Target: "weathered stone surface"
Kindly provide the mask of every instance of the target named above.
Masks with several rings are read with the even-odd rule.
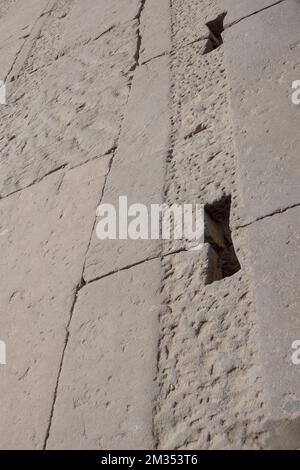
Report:
[[[4,80],[8,75],[17,55],[22,47],[26,39],[30,34],[33,26],[35,22],[40,16],[47,5],[49,0],[26,0],[26,6],[23,0],[19,0],[11,5],[5,16],[5,21],[1,21],[0,28],[0,79]]]
[[[218,15],[222,13],[222,10],[217,0],[172,0],[172,14],[173,18],[172,31],[172,39],[175,49],[191,43],[200,39],[204,39],[209,37],[209,30],[206,23],[215,19]]]
[[[252,449],[263,448],[265,444],[264,417],[262,389],[256,342],[255,314],[251,302],[249,287],[240,273],[230,278],[205,286],[208,273],[208,248],[205,244],[204,250],[173,255],[163,260],[164,274],[162,283],[165,306],[161,319],[160,353],[158,369],[158,382],[160,386],[160,393],[156,402],[156,412],[154,416],[154,428],[160,449]]]
[[[140,58],[141,63],[148,61],[165,53],[169,53],[171,50],[170,11],[170,4],[169,0],[147,0],[141,18],[141,27],[140,32],[142,39]]]
[[[21,47],[23,43],[21,40],[20,40],[12,42],[8,45],[7,45],[5,49],[0,49],[0,60],[1,80],[3,80],[4,81],[11,69],[14,60],[16,55]]]
[[[281,445],[295,445],[295,439],[289,443],[286,437],[289,431],[289,427],[294,426],[295,422],[300,416],[300,395],[299,366],[293,364],[292,359],[293,351],[292,346],[295,341],[300,340],[300,321],[299,312],[300,296],[299,291],[294,285],[300,274],[298,255],[300,247],[299,237],[300,227],[300,208],[295,208],[257,222],[245,229],[249,243],[253,288],[256,300],[257,315],[260,333],[260,339],[264,377],[266,384],[266,393],[269,417],[274,432],[276,428],[277,442],[281,441]],[[300,434],[298,425],[297,438],[297,448],[299,448]]]
[[[39,69],[46,67],[55,61],[59,57],[65,53],[63,37],[67,23],[71,14],[74,4],[74,0],[55,0],[55,5],[51,10],[51,14],[45,15],[43,25],[32,46],[27,57],[26,64],[22,71],[22,75],[36,72]]]
[[[156,404],[154,419],[154,428],[159,447],[163,449],[257,449],[266,448],[265,416],[263,390],[256,336],[256,319],[246,268],[232,277],[217,281],[213,272],[217,263],[212,249],[206,245],[202,251],[182,253],[169,256],[163,260],[164,273],[163,288],[167,306],[161,319],[160,353],[158,369],[158,381],[161,388]],[[186,35],[186,41],[195,38],[206,21],[214,19],[222,11],[216,8],[216,2],[174,2],[173,19],[173,41],[177,48],[171,55],[172,85],[172,151],[168,162],[165,181],[165,198],[168,203],[200,202],[204,204],[211,204],[236,193],[235,165],[231,129],[228,111],[228,94],[223,49],[219,48],[207,54],[207,41],[203,40],[185,47],[185,26],[197,24],[190,38]],[[240,234],[234,233],[234,241],[239,260],[243,266],[245,241]]]
[[[9,44],[17,40],[23,40],[29,34],[34,23],[46,7],[50,0],[26,0],[26,4],[21,0],[17,0],[11,7],[5,17],[5,21],[2,21],[0,27],[1,49],[5,48]]]
[[[300,203],[300,171],[298,154],[300,150],[299,119],[299,107],[292,104],[292,82],[297,79],[297,68],[299,64],[298,44],[300,40],[299,22],[300,18],[300,4],[293,1],[286,1],[239,23],[226,31],[224,36],[228,70],[230,80],[236,150],[238,157],[239,176],[241,187],[241,197],[239,213],[242,225],[281,209]],[[247,54],[244,53],[247,42]]]
[[[270,447],[276,450],[299,450],[300,422],[300,418],[294,419],[288,419],[270,423],[270,428],[272,433],[272,437],[269,441]]]
[[[0,0],[0,18],[2,19],[7,13],[12,6],[14,4],[19,0]]]
[[[157,391],[155,382],[156,366],[156,355],[158,343],[158,317],[161,308],[160,287],[160,262],[155,260],[129,270],[118,273],[87,286],[82,289],[78,297],[71,325],[70,336],[65,357],[47,449],[152,449],[154,445],[152,431],[152,404]]]
[[[224,22],[224,26],[227,27],[240,20],[246,17],[278,3],[278,0],[238,0],[218,0],[220,7],[223,11],[227,12]]]
[[[224,63],[224,55],[222,49],[216,50],[207,55],[203,55],[206,45],[206,41],[201,41],[174,52],[172,59],[172,68],[174,84],[172,97],[174,118],[173,128],[174,136],[174,147],[171,161],[168,167],[168,174],[166,179],[167,199],[170,204],[171,201],[186,202],[198,201],[204,204],[211,203],[225,195],[229,195],[232,191],[234,179],[234,156],[232,138],[231,124],[228,118],[228,110],[229,102],[227,86],[227,78]]]
[[[121,23],[125,23],[136,18],[142,5],[142,0],[110,0],[84,0],[75,0],[75,4],[68,19],[67,17],[65,32],[63,38],[63,44],[65,48],[72,47],[76,44],[84,43],[91,39],[96,39],[113,27]]]
[[[136,203],[145,204],[150,211],[150,204],[159,204],[163,202],[163,179],[169,139],[169,80],[168,59],[163,57],[151,61],[137,69],[133,82],[130,96],[115,157],[107,182],[107,188],[102,202],[112,204],[117,208],[119,204],[119,196],[128,196],[128,205]],[[128,266],[159,254],[159,242],[148,240],[98,240],[94,231],[90,249],[87,255],[86,269],[84,275],[86,280],[91,280],[124,267]]]
[[[299,172],[295,157],[299,149],[296,108],[291,102],[292,80],[297,80],[299,39],[299,2],[287,0],[276,6],[269,1],[166,0],[60,0],[48,2],[40,17],[41,0],[0,0],[0,66],[11,73],[8,106],[0,106],[0,247],[3,254],[0,277],[0,340],[7,343],[7,364],[0,367],[0,448],[117,449],[153,448],[170,449],[255,449],[299,447],[299,396],[297,384],[297,366],[291,366],[292,342],[298,339],[297,249],[299,209],[287,209],[287,205],[299,204],[297,189]],[[177,253],[170,254],[178,245],[156,241],[97,241],[94,228],[98,202],[117,204],[120,195],[126,195],[129,203],[201,203],[209,205],[210,224],[206,218],[206,242],[202,251],[188,251],[180,241]],[[225,47],[231,49],[226,72],[223,45],[213,40],[208,27],[221,27],[219,16],[228,5],[225,27],[234,22],[224,33]],[[240,171],[236,172],[226,76],[231,72],[237,155],[241,162]],[[229,265],[232,237],[242,271],[230,277],[224,268],[223,250]],[[256,311],[251,299],[256,294],[263,353],[258,352]],[[232,201],[231,224],[234,229],[231,237],[228,222],[230,197]],[[239,228],[259,217],[265,220]],[[252,268],[253,290],[247,279]],[[269,210],[282,212],[266,218]]]
[[[7,84],[11,85],[11,82],[15,82],[22,73],[25,63],[27,67],[28,58],[33,48],[41,34],[42,29],[43,31],[45,21],[50,17],[57,4],[55,0],[49,0],[46,6],[43,11],[34,23],[28,36],[22,47],[16,56],[14,60],[13,65],[6,79]]]
[[[94,215],[108,167],[108,159],[104,158],[68,172],[65,176],[60,172],[21,192],[0,201],[1,222],[0,231],[1,266],[0,283],[1,296],[0,301],[1,316],[0,321],[1,338],[6,342],[8,359],[8,365],[0,368],[0,414],[1,418],[0,449],[37,449],[42,447],[48,425],[56,380],[66,334],[65,328],[68,322],[76,288],[81,278],[85,255],[94,221]]]
[[[74,166],[107,153],[116,145],[129,92],[128,75],[134,63],[134,56],[136,45],[136,22],[113,31],[95,42],[81,47],[60,58],[47,67],[21,77],[11,94],[8,105],[1,109],[2,116],[1,123],[2,134],[1,138],[2,156],[0,163],[1,174],[0,181],[0,194],[3,196],[25,187],[52,171],[64,165]]]

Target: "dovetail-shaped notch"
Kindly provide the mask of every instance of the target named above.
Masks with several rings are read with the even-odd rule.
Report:
[[[214,282],[231,276],[240,271],[241,267],[235,251],[231,236],[230,223],[231,197],[229,196],[221,199],[210,205],[205,205],[205,242],[209,244],[210,246],[206,284],[210,284]]]
[[[223,43],[222,33],[224,32],[224,20],[227,14],[227,12],[221,13],[218,17],[213,20],[206,23],[207,28],[208,26],[209,32],[209,36],[205,49],[204,54],[207,54],[220,47]]]

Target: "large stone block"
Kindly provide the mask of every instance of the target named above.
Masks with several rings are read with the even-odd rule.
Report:
[[[262,363],[268,409],[268,416],[273,439],[270,444],[277,449],[278,445],[288,448],[299,448],[300,436],[300,389],[299,370],[300,366],[293,362],[293,344],[300,339],[300,318],[299,314],[300,296],[297,286],[300,274],[298,254],[300,247],[299,237],[300,227],[300,208],[298,207],[257,222],[245,229],[250,247],[250,258],[253,286],[253,292],[256,298],[257,316],[260,334],[260,343],[262,355]]]
[[[228,29],[224,36],[228,73],[230,81],[236,153],[238,157],[239,176],[241,191],[240,224],[248,223],[256,219],[299,203],[300,199],[300,173],[299,158],[300,146],[299,123],[299,106],[292,103],[292,82],[298,79],[300,29],[300,4],[292,0],[286,1],[247,19]]]
[[[152,449],[154,445],[152,431],[152,408],[157,389],[155,382],[159,326],[158,317],[161,309],[160,288],[160,261],[155,260],[116,274],[84,287],[79,294],[71,324],[69,341],[67,345],[47,449]]]
[[[108,167],[108,159],[104,158],[85,165],[66,174],[63,180],[62,172],[51,175],[42,182],[0,201],[0,238],[1,260],[0,287],[1,292],[0,303],[1,316],[0,321],[1,340],[5,341],[7,348],[7,365],[0,368],[0,412],[1,420],[0,445],[1,449],[38,449],[42,447],[49,421],[54,392],[66,335],[66,327],[68,323],[77,285],[80,283],[85,256],[95,218],[95,212]]]

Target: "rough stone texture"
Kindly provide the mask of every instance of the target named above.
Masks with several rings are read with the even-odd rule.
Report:
[[[231,279],[224,280],[209,286],[205,286],[207,271],[207,248],[197,254],[193,253],[182,253],[166,258],[164,262],[165,276],[163,283],[163,294],[166,299],[166,307],[161,319],[160,357],[158,379],[161,389],[156,407],[155,424],[156,436],[159,448],[166,449],[200,449],[261,448],[265,442],[264,419],[261,378],[258,366],[253,309],[248,291],[248,287],[240,273]]]
[[[226,31],[224,36],[227,61],[227,67],[230,80],[236,150],[239,156],[239,176],[241,187],[241,197],[239,209],[240,224],[244,224],[266,215],[299,203],[300,199],[299,179],[300,175],[298,152],[300,148],[300,138],[298,130],[299,108],[291,103],[293,81],[297,78],[297,69],[300,65],[299,52],[297,46],[300,40],[299,24],[300,18],[300,5],[292,0],[284,2],[243,21]],[[247,54],[243,51],[247,40]]]
[[[287,421],[286,429],[276,431],[282,446],[285,440],[285,448],[299,448],[300,436],[299,427],[296,435],[290,443],[285,437],[295,421],[300,419],[299,371],[297,366],[292,363],[292,344],[299,339],[300,324],[299,311],[300,294],[294,285],[294,279],[299,278],[299,263],[296,254],[299,250],[300,208],[295,208],[257,222],[246,229],[251,254],[249,262],[251,266],[253,281],[253,292],[255,293],[259,324],[262,354],[262,361],[267,389],[269,419],[274,427],[280,428],[280,422]]]
[[[11,5],[6,6],[8,11],[2,10],[2,14],[5,15],[5,21],[2,21],[0,28],[0,60],[1,80],[5,80],[12,67],[15,60],[31,30],[35,22],[43,12],[48,3],[48,0],[26,0],[26,6],[24,6],[24,1],[19,0],[15,2],[11,2]]]
[[[51,13],[45,17],[45,26],[39,33],[29,37],[30,47],[25,50],[21,72],[13,83],[8,107],[1,107],[2,140],[1,179],[1,247],[4,251],[1,275],[3,295],[1,330],[7,344],[10,367],[1,370],[3,398],[1,405],[1,422],[3,426],[1,448],[41,448],[46,446],[51,428],[61,369],[68,340],[72,312],[83,284],[83,269],[94,226],[96,208],[101,199],[119,135],[124,112],[131,86],[132,77],[139,61],[139,34],[140,18],[130,21],[132,14],[125,6],[137,6],[140,15],[142,2],[126,2],[122,15],[117,5],[110,2],[110,14],[107,9],[107,33],[99,38],[94,36],[96,30],[92,28],[92,17],[86,18],[91,30],[80,33],[77,41],[69,38],[66,22],[75,20],[78,10],[78,3],[69,1],[56,3]],[[127,416],[133,420],[133,426],[144,425],[143,434],[134,428],[130,446],[135,447],[135,436],[139,436],[142,447],[152,440],[152,402],[150,388],[148,397],[138,386],[135,390],[139,394],[133,404],[140,407],[135,414],[126,409]],[[150,262],[149,279],[153,276],[152,289],[161,278]],[[156,352],[150,355],[147,364],[156,364]],[[118,441],[119,429],[115,428],[111,439]],[[143,304],[138,301],[135,307],[139,314]],[[164,87],[167,102],[168,85],[164,82]],[[66,30],[67,44],[61,35]],[[142,311],[148,315],[152,306]],[[154,142],[153,153],[159,151]],[[140,276],[139,281],[145,287],[145,282]],[[136,350],[132,343],[132,358]],[[116,362],[116,381],[119,372]],[[155,330],[153,326],[153,340],[155,344]],[[4,412],[8,409],[12,409],[10,415]],[[128,303],[135,302],[132,295]],[[114,326],[119,326],[119,317]],[[151,387],[150,378],[146,385]],[[150,291],[147,285],[148,299]]]
[[[0,339],[7,343],[7,365],[0,368],[0,448],[97,449],[238,449],[299,448],[299,403],[296,366],[291,367],[291,345],[298,335],[298,296],[296,288],[299,208],[286,207],[299,204],[295,160],[299,143],[296,125],[296,107],[291,104],[291,83],[297,70],[299,2],[286,0],[276,6],[266,2],[199,0],[61,0],[48,2],[0,1],[0,58],[9,72],[9,105],[0,107],[0,246],[2,255]],[[189,251],[184,242],[176,245],[154,241],[100,241],[95,238],[96,208],[100,202],[117,204],[119,195],[127,195],[129,203],[202,203],[207,205],[205,245],[201,251]],[[224,22],[238,22],[225,30],[225,48],[210,32],[227,4],[228,12]],[[229,224],[241,270],[234,274],[222,271],[222,247],[227,244],[225,264],[233,263]],[[232,140],[232,120],[235,128],[236,152]],[[229,54],[226,67],[223,50],[231,47]],[[229,91],[232,97],[233,111],[230,115]],[[227,200],[221,211],[215,207]],[[228,203],[232,198],[230,220]],[[231,89],[226,87],[231,76]]]
[[[256,13],[277,3],[280,0],[243,0],[239,1],[235,0],[218,0],[220,6],[222,10],[227,12],[224,23],[224,27],[228,27],[234,23],[248,16]],[[280,1],[286,1],[282,0]]]
[[[19,0],[1,0],[0,3],[0,17],[4,17],[7,14],[8,10]]]
[[[143,203],[150,209],[150,204],[159,204],[163,202],[163,186],[165,163],[168,149],[169,129],[169,111],[168,107],[169,99],[169,82],[168,59],[164,57],[154,60],[142,66],[136,71],[116,154],[108,180],[107,188],[102,202],[113,204],[118,207],[119,196],[128,196],[128,204]],[[160,245],[159,241],[141,240],[116,240],[100,241],[94,232],[90,249],[88,253],[84,276],[86,280],[94,279],[114,271],[152,257],[159,255]]]
[[[65,48],[72,47],[76,44],[83,43],[98,38],[115,26],[132,20],[138,16],[142,4],[141,0],[112,0],[75,0],[70,16],[66,20],[65,31],[62,39]]]
[[[224,65],[223,52],[220,48],[208,55],[203,55],[206,42],[201,40],[200,42],[175,51],[172,62],[173,88],[173,135],[174,145],[173,156],[168,169],[168,177],[166,183],[168,198],[170,202],[175,200],[183,202],[198,200],[204,204],[209,203],[231,193],[234,174],[234,157],[230,123],[228,119],[228,102],[226,76]]]
[[[141,63],[151,60],[151,59],[162,55],[171,51],[170,10],[169,11],[170,0],[147,0],[141,17],[141,29],[142,45],[140,57]]]
[[[0,288],[1,292],[1,313],[0,325],[1,337],[6,340],[8,355],[8,366],[0,368],[0,385],[1,401],[0,405],[1,429],[0,445],[1,449],[41,448],[46,433],[58,370],[65,338],[65,328],[68,322],[76,287],[80,283],[84,258],[93,224],[95,211],[108,167],[108,159],[104,158],[68,172],[65,176],[60,172],[33,186],[0,202],[1,220],[0,234],[1,260]]]
[[[118,273],[87,286],[81,290],[75,308],[71,325],[69,342],[67,347],[50,436],[47,449],[149,449],[153,447],[152,423],[152,402],[157,391],[155,382],[157,345],[158,341],[158,318],[161,307],[160,295],[161,271],[160,260],[153,260],[130,270]]]

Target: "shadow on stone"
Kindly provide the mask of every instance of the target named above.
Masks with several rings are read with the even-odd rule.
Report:
[[[209,30],[209,37],[204,51],[204,55],[207,54],[220,47],[223,43],[222,33],[224,32],[224,20],[227,14],[227,12],[221,13],[218,17],[211,21],[207,23],[206,24]]]
[[[209,261],[210,267],[207,278],[207,285],[224,278],[230,277],[239,271],[241,267],[234,248],[231,236],[230,223],[231,197],[229,195],[228,197],[224,197],[210,205],[205,205],[205,228],[205,242],[210,244],[211,252]],[[216,243],[216,236],[212,236],[212,231],[207,229],[213,224],[214,226],[214,232],[218,231],[218,239],[223,240],[222,243]]]

